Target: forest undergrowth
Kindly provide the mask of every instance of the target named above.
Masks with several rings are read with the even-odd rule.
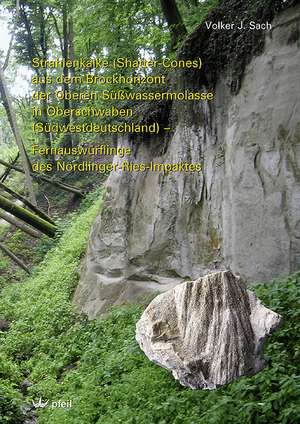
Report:
[[[8,286],[0,294],[0,318],[9,321],[9,330],[0,333],[0,423],[17,424],[36,416],[39,424],[113,424],[117,423],[174,424],[241,424],[268,424],[272,423],[295,424],[300,423],[300,343],[300,273],[285,279],[268,284],[255,286],[254,290],[264,304],[283,315],[283,325],[268,341],[265,348],[267,367],[255,376],[242,378],[228,386],[212,391],[194,391],[183,387],[173,379],[169,372],[151,363],[140,350],[135,340],[135,325],[147,302],[115,308],[103,319],[89,321],[73,309],[72,296],[79,278],[80,262],[85,252],[90,226],[101,205],[101,196],[99,190],[90,194],[81,206],[79,213],[73,215],[59,239],[34,271],[33,275],[22,282]],[[40,397],[43,402],[49,401],[46,407],[34,410],[31,401],[37,402]],[[71,407],[57,407],[58,401],[71,403]]]

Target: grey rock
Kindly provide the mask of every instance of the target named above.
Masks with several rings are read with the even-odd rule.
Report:
[[[32,384],[28,379],[24,379],[26,380],[23,380],[20,386],[20,390],[23,395],[26,395],[28,393],[28,389],[32,386]]]
[[[35,413],[35,409],[32,404],[24,404],[23,406],[22,404],[21,410],[24,415],[24,424],[35,424],[38,422]]]
[[[141,348],[150,360],[171,371],[174,377],[184,386],[194,389],[213,389],[228,383],[241,376],[255,374],[265,366],[262,351],[265,337],[278,327],[282,317],[263,306],[255,294],[247,290],[241,278],[234,276],[229,270],[210,274],[195,281],[181,283],[174,288],[156,297],[145,310],[136,327],[136,338]]]
[[[7,320],[3,319],[0,319],[0,333],[1,331],[4,332],[9,331],[10,325],[10,324]]]
[[[133,140],[119,136],[118,145],[134,148],[134,156],[122,159],[114,157],[114,162],[122,161],[170,163],[183,161],[204,163],[203,173],[190,173],[164,174],[147,171],[143,173],[114,172],[109,176],[103,207],[93,226],[80,282],[75,292],[74,303],[91,319],[105,312],[110,305],[131,301],[148,293],[163,292],[188,279],[193,280],[212,271],[229,269],[243,277],[246,282],[260,281],[264,282],[291,274],[300,268],[300,93],[300,42],[288,42],[294,32],[300,30],[300,5],[280,14],[272,24],[272,32],[267,32],[264,52],[253,59],[246,68],[239,93],[233,96],[230,91],[231,80],[230,71],[220,78],[215,89],[215,102],[209,105],[198,102],[186,104],[179,102],[173,105],[174,122],[169,137],[153,137],[149,140]]]

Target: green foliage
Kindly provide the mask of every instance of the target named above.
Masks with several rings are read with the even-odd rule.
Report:
[[[17,150],[13,145],[14,141],[13,140],[13,136],[9,126],[7,122],[7,118],[4,107],[1,104],[0,109],[0,136],[1,158],[5,160],[6,160],[10,158],[16,154],[16,150]],[[2,168],[1,166],[1,170],[2,172]]]
[[[89,195],[82,207],[79,215],[74,216],[58,243],[47,255],[33,277],[22,284],[4,290],[0,302],[1,315],[11,322],[10,332],[0,335],[0,374],[3,395],[0,399],[0,410],[7,423],[15,424],[13,414],[18,417],[21,399],[17,389],[24,375],[33,383],[23,403],[28,403],[41,397],[50,401],[50,405],[40,412],[38,422],[42,424],[113,424],[117,423],[238,424],[298,423],[300,419],[299,399],[300,395],[299,376],[300,300],[300,273],[285,280],[255,287],[255,291],[265,304],[284,316],[282,328],[272,336],[264,349],[269,363],[264,370],[255,376],[244,378],[215,391],[195,391],[184,388],[174,381],[169,372],[151,363],[140,350],[135,340],[135,324],[144,309],[144,305],[133,305],[116,308],[105,318],[90,322],[75,313],[70,299],[78,279],[78,266],[85,247],[90,224],[100,204],[93,204],[99,193]],[[72,408],[53,408],[51,402],[72,400]]]
[[[64,333],[69,331],[70,335],[74,335],[77,325],[73,309],[70,301],[70,297],[78,279],[79,262],[85,249],[88,232],[92,221],[99,208],[100,195],[98,191],[90,195],[85,201],[78,217],[73,217],[72,222],[65,223],[66,228],[63,236],[56,247],[46,255],[44,262],[36,270],[35,275],[23,284],[10,286],[3,290],[1,294],[2,298],[0,304],[0,317],[12,322],[10,331],[6,333],[0,333],[0,377],[2,382],[0,389],[0,415],[4,421],[0,422],[15,424],[19,422],[21,398],[20,394],[16,389],[21,382],[22,372],[27,375],[29,369],[39,374],[43,364],[44,374],[48,378],[55,374],[72,355],[76,353],[76,338],[73,348],[68,352],[61,349],[68,335]],[[57,359],[52,363],[53,356]]]
[[[96,51],[100,56],[105,55],[110,58],[121,57],[136,58],[144,54],[160,56],[165,50],[167,41],[169,36],[168,31],[163,21],[159,1],[148,2],[129,0],[118,0],[117,3],[113,3],[109,0],[95,1],[83,0],[77,4],[75,12],[78,18],[76,21],[79,30],[75,31],[76,37],[75,42],[80,54],[88,56]]]
[[[272,336],[265,349],[270,362],[265,370],[253,377],[242,378],[224,388],[210,392],[187,390],[175,382],[169,373],[149,362],[139,349],[134,339],[135,324],[144,308],[137,306],[114,309],[107,319],[81,324],[76,344],[76,368],[60,377],[60,385],[51,377],[47,377],[36,386],[36,395],[46,392],[50,398],[73,399],[72,409],[56,409],[50,408],[44,411],[38,421],[43,424],[84,423],[112,424],[117,423],[155,423],[240,424],[299,423],[300,416],[299,400],[300,396],[299,377],[299,315],[300,274],[285,281],[279,281],[270,285],[256,287],[257,293],[268,306],[283,314],[284,323],[281,329]],[[46,369],[41,368],[35,378],[39,379],[46,374]],[[74,332],[70,346],[74,346]]]
[[[197,1],[189,1],[185,0],[183,1],[179,1],[179,6],[187,28],[188,32],[192,32],[195,28],[197,26],[203,21],[210,11],[217,7],[220,1],[221,0],[205,0],[200,3],[196,0]]]
[[[18,424],[23,422],[23,419],[21,411],[21,396],[19,392],[9,383],[3,382],[0,379],[0,419],[1,424]]]
[[[187,44],[183,46],[182,56],[190,58],[201,56],[204,63],[203,71],[205,75],[205,80],[215,84],[221,72],[225,70],[229,71],[233,80],[232,92],[238,92],[245,67],[255,55],[260,54],[263,50],[265,39],[265,32],[261,30],[252,31],[250,28],[241,32],[238,28],[242,19],[247,25],[251,21],[259,23],[271,22],[276,15],[278,13],[298,2],[298,0],[293,0],[289,1],[283,0],[222,0],[216,8],[212,7],[212,12],[209,19],[215,22],[235,23],[235,28],[229,31],[216,31],[207,29],[206,25],[203,23]]]
[[[31,64],[33,56],[45,59],[62,56],[61,45],[63,41],[63,6],[67,5],[68,20],[74,20],[74,52],[75,58],[92,56],[99,57],[105,57],[111,60],[116,57],[127,57],[134,60],[139,57],[150,58],[160,58],[171,54],[168,48],[170,44],[170,36],[168,27],[162,13],[160,1],[147,2],[131,0],[120,0],[113,2],[106,0],[59,1],[55,0],[25,0],[20,3],[20,14],[16,15],[15,0],[6,0],[3,5],[10,13],[9,21],[15,32],[14,50],[17,63],[32,69],[29,77],[38,73],[40,77],[53,76],[53,84],[48,84],[46,88],[43,83],[32,85],[31,89],[45,91],[51,93],[52,102],[39,102],[30,98],[16,99],[18,120],[26,147],[33,162],[41,158],[31,155],[31,145],[37,143],[50,145],[45,135],[32,133],[32,123],[36,121],[32,115],[32,106],[45,108],[55,101],[54,92],[62,87],[56,81],[56,77],[62,73],[62,69],[33,69]],[[191,31],[217,3],[217,0],[207,0],[203,2],[183,1],[178,2],[187,28]],[[74,108],[85,106],[100,108],[107,107],[107,102],[100,100],[71,102]],[[143,87],[137,85],[119,84],[104,84],[101,88],[111,90],[139,90]],[[100,142],[95,134],[81,134],[74,140],[75,144],[94,141]],[[50,143],[54,146],[60,145],[65,137],[60,133],[54,135]],[[83,91],[92,89],[86,83],[67,87],[70,89]],[[166,73],[165,69],[139,70],[133,72],[142,74],[153,73]],[[62,117],[52,117],[44,116],[45,121],[53,123],[62,123]],[[91,71],[103,75],[115,73],[113,69]],[[132,68],[118,69],[119,74],[133,74]],[[81,123],[90,121],[85,117],[75,117],[74,122]],[[105,117],[102,122],[111,122],[111,117]],[[124,107],[124,104],[115,102],[113,106]],[[8,128],[8,134],[11,140],[12,136]],[[80,75],[83,75],[86,71],[81,70]],[[74,70],[78,76],[79,71]]]
[[[47,252],[57,241],[59,234],[54,239],[43,236],[39,239],[34,239],[20,230],[12,231],[11,226],[2,226],[6,229],[3,232],[4,243],[6,247],[21,259],[25,264],[30,265],[30,268],[42,261],[42,260]],[[21,282],[27,275],[27,273],[19,267],[0,251],[0,289],[14,282]]]
[[[54,242],[44,238],[35,246],[35,259],[38,264],[45,255],[43,262],[37,266],[32,277],[20,284],[15,284],[2,290],[0,300],[0,317],[10,322],[10,330],[0,334],[0,423],[17,424],[22,421],[21,406],[41,397],[50,400],[50,405],[39,413],[39,424],[111,424],[120,423],[153,424],[271,424],[296,424],[300,422],[299,358],[300,354],[300,274],[272,284],[256,286],[255,291],[266,305],[284,316],[283,326],[270,338],[264,350],[269,362],[262,372],[252,377],[242,378],[226,387],[213,391],[194,391],[181,387],[167,371],[151,363],[140,350],[135,340],[135,325],[145,305],[134,305],[116,308],[104,319],[90,322],[74,311],[71,298],[79,278],[80,261],[85,251],[89,229],[99,207],[101,193],[98,191],[87,196],[78,214],[74,213],[70,222],[69,218],[60,220],[61,234]],[[142,54],[158,57],[166,54],[169,35],[157,0],[153,2],[118,0],[117,5],[108,0],[96,1],[83,0],[74,5],[75,47],[77,55],[118,56],[136,57]],[[217,39],[209,39],[206,51],[208,65],[219,71],[228,61],[237,47],[242,54],[253,53],[253,46],[233,35],[231,39],[220,32]],[[27,11],[36,44],[41,40],[41,16],[47,17],[48,44],[53,41],[54,28],[47,5],[51,4],[61,30],[60,2],[26,1]],[[249,18],[258,16],[262,2],[257,0],[245,2],[231,0],[224,3],[218,14],[229,22],[235,21],[245,9]],[[190,31],[217,4],[217,0],[209,0],[200,5],[190,1],[180,1],[179,5],[185,21]],[[25,26],[21,23],[17,32],[19,60],[28,64],[30,44]],[[8,240],[8,246],[17,253],[21,244],[23,260],[31,260],[32,248],[19,231]],[[18,388],[26,375],[32,384],[28,394],[23,398]],[[72,408],[51,408],[51,401],[72,400]],[[273,16],[280,2],[268,2],[263,16]],[[8,261],[0,255],[0,274],[7,268]],[[11,280],[24,279],[24,275],[11,274]],[[11,135],[5,133],[2,138],[9,145]],[[29,121],[29,107],[23,111],[25,120]],[[243,65],[248,57],[239,57],[237,62]],[[202,51],[195,43],[194,52]],[[0,276],[0,287],[6,283]],[[9,1],[10,6],[14,8],[15,2]],[[223,47],[216,51],[215,44]],[[41,46],[37,46],[42,56]]]
[[[4,161],[9,161],[14,158],[15,158],[17,152],[17,148],[15,144],[14,143],[13,136],[8,123],[7,121],[7,117],[3,106],[1,104],[0,109],[0,141],[1,159],[6,160]],[[5,169],[1,164],[0,167],[0,176],[5,170]]]
[[[4,287],[12,282],[19,282],[28,274],[24,271],[13,263],[1,250],[0,252],[0,289]],[[21,259],[21,258],[26,261],[26,256],[32,257],[32,253],[28,236],[23,236],[25,235],[21,231],[17,231],[12,234],[5,243],[6,246]],[[3,232],[5,236],[8,234],[10,226],[2,226],[6,229]],[[22,246],[24,241],[24,251],[23,248],[20,253],[20,246]]]

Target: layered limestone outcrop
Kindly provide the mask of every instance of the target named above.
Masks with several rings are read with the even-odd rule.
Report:
[[[165,136],[155,136],[142,139],[119,137],[119,146],[131,146],[134,156],[127,158],[115,158],[114,161],[173,163],[184,161],[203,164],[203,172],[186,173],[124,172],[112,172],[107,182],[103,207],[92,229],[81,280],[75,294],[75,303],[91,318],[106,311],[108,306],[130,300],[150,292],[166,291],[182,281],[194,279],[211,271],[229,269],[243,277],[247,282],[264,281],[289,274],[299,268],[300,263],[300,7],[296,6],[279,14],[272,23],[272,30],[265,33],[264,49],[258,56],[254,56],[246,67],[237,93],[232,93],[233,82],[230,68],[218,78],[215,88],[215,101],[210,103],[196,102],[173,102],[169,121],[172,131]],[[187,79],[184,83],[191,85],[193,80]]]
[[[280,316],[262,305],[253,292],[248,291],[242,280],[227,271],[213,273],[197,280],[181,283],[174,288],[158,296],[151,302],[142,315],[136,326],[136,338],[141,348],[151,361],[171,371],[174,377],[184,386],[194,389],[213,389],[228,383],[241,376],[254,374],[261,370],[265,364],[262,354],[264,338],[278,327],[281,320]]]

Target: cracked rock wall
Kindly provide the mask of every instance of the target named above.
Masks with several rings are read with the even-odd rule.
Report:
[[[75,293],[74,302],[91,318],[106,311],[108,306],[131,300],[150,292],[164,291],[187,279],[195,279],[211,271],[229,268],[247,281],[265,281],[288,274],[300,268],[300,6],[284,12],[273,21],[272,32],[266,33],[265,50],[246,67],[241,87],[237,95],[230,94],[230,70],[220,78],[215,91],[217,100],[212,104],[173,104],[173,113],[176,117],[173,136],[164,140],[157,137],[133,142],[125,137],[119,139],[119,144],[132,146],[135,162],[196,162],[203,161],[204,170],[201,174],[115,173],[109,176],[103,208],[92,228],[89,245],[80,282]]]

